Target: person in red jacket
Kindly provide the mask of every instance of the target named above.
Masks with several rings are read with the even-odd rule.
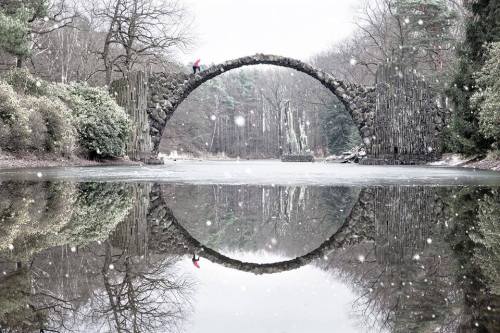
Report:
[[[197,69],[199,73],[200,71],[200,61],[202,60],[198,59],[194,62],[193,67],[193,71],[195,75],[196,73]]]

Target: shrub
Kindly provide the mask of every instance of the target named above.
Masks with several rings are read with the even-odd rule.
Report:
[[[50,84],[43,80],[36,78],[26,69],[16,69],[9,72],[6,77],[6,82],[12,86],[17,93],[21,94],[39,96],[48,96],[50,88]]]
[[[27,113],[29,121],[29,133],[27,150],[33,151],[42,152],[46,151],[46,143],[48,139],[47,127],[43,118],[41,114],[34,109],[27,109]]]
[[[75,130],[72,123],[73,117],[70,109],[58,99],[50,99],[46,97],[29,97],[24,100],[25,106],[31,106],[34,111],[33,113],[37,115],[35,120],[31,120],[31,124],[34,132],[45,128],[45,138],[39,138],[39,145],[43,146],[42,150],[53,153],[60,154],[64,156],[70,156],[74,149],[75,137]]]
[[[112,98],[107,91],[99,88],[95,88],[84,85],[74,85],[65,88],[61,86],[58,89],[58,94],[69,106],[73,113],[75,125],[78,135],[78,139],[80,146],[86,150],[90,155],[104,157],[119,157],[124,155],[126,151],[126,145],[130,132],[128,116],[125,112]]]
[[[14,70],[7,75],[6,79],[9,84],[0,83],[0,138],[5,145],[1,146],[9,150],[16,151],[27,149],[38,151],[47,151],[67,156],[71,154],[77,141],[82,151],[93,157],[98,156],[105,158],[124,156],[126,149],[126,145],[130,133],[128,116],[122,108],[118,106],[106,90],[91,87],[84,85],[62,85],[50,84],[33,76],[26,70]],[[24,95],[21,103],[18,95]]]
[[[11,151],[20,151],[28,148],[31,136],[31,130],[29,124],[29,111],[23,108],[19,102],[16,92],[7,84],[0,82],[0,135],[2,140],[0,144],[2,148]]]

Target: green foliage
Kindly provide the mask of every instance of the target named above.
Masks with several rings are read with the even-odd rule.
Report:
[[[45,135],[37,141],[42,145],[41,150],[66,156],[70,156],[73,151],[75,142],[75,130],[72,124],[72,115],[70,110],[59,100],[52,100],[46,97],[26,97],[22,103],[31,108],[37,112],[31,112],[40,116],[36,123],[32,120],[30,125],[34,128],[45,128]]]
[[[22,71],[17,71],[8,75],[8,79],[21,94],[16,93],[12,86],[0,81],[0,148],[14,152],[28,151],[39,152],[49,152],[67,156],[73,152],[75,138],[71,112],[61,101],[55,98],[28,96],[23,94],[30,93],[37,95],[48,92],[47,83],[36,84],[37,81],[26,72]]]
[[[32,129],[31,131],[29,120],[29,111],[22,107],[17,95],[13,89],[7,84],[0,82],[0,147],[7,150],[14,151],[21,151],[27,149],[30,144]]]
[[[30,51],[27,38],[29,35],[29,29],[26,12],[20,12],[12,16],[7,14],[0,10],[0,31],[2,32],[0,35],[0,48],[9,53],[16,56],[28,56]]]
[[[496,0],[479,0],[468,2],[466,5],[471,14],[466,23],[466,39],[458,49],[459,61],[454,78],[448,90],[453,105],[453,111],[448,138],[446,144],[446,150],[469,154],[481,153],[490,148],[492,140],[486,137],[480,129],[479,111],[470,102],[471,96],[479,90],[474,79],[474,74],[482,68],[486,58],[485,44],[500,41],[500,22],[498,18],[500,14],[500,3]]]
[[[50,86],[48,82],[36,78],[30,73],[28,69],[17,69],[11,71],[7,74],[5,79],[7,83],[11,85],[17,93],[21,94],[37,96],[45,96],[49,95]]]
[[[129,119],[124,109],[120,107],[104,89],[91,87],[84,85],[72,85],[74,86],[64,87],[60,95],[71,109],[75,118],[75,124],[78,134],[79,145],[86,150],[90,155],[104,157],[119,157],[124,155],[126,151],[126,146],[130,133]]]
[[[500,138],[500,42],[492,44],[488,52],[488,58],[481,70],[476,73],[475,78],[480,90],[475,92],[471,99],[472,106],[479,110],[479,127],[481,132],[486,138],[494,140],[496,147],[499,148]]]
[[[17,57],[24,58],[30,54],[30,44],[32,36],[31,29],[36,20],[41,18],[48,14],[48,0],[26,0],[20,1],[6,0],[0,3],[0,32],[0,49],[1,49]]]
[[[84,85],[53,85],[30,74],[28,70],[14,70],[7,74],[6,81],[10,84],[0,83],[0,137],[1,141],[0,147],[12,151],[35,151],[56,153],[65,156],[70,156],[74,150],[77,139],[81,150],[93,156],[108,157],[117,157],[125,155],[125,147],[129,137],[129,120],[124,110],[120,108],[105,90]]]

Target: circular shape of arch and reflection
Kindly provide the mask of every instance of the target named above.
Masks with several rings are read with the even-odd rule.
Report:
[[[159,145],[166,123],[177,108],[192,92],[202,84],[230,70],[253,65],[271,65],[293,69],[303,73],[317,80],[341,101],[357,126],[363,139],[373,136],[373,118],[369,113],[374,114],[375,96],[375,89],[341,81],[337,79],[332,75],[316,68],[302,61],[291,58],[273,55],[258,54],[251,56],[243,57],[212,66],[207,69],[196,74],[170,73],[162,73],[154,75],[149,79],[149,93],[148,114],[150,119],[151,129],[150,133],[153,141],[153,153],[158,154]]]
[[[152,190],[153,201],[148,216],[148,220],[155,220],[160,230],[153,230],[149,238],[150,249],[155,253],[169,253],[173,244],[181,249],[182,254],[196,254],[212,262],[226,267],[256,274],[269,274],[287,271],[299,268],[308,264],[315,260],[322,258],[334,249],[339,249],[349,244],[355,243],[364,239],[356,229],[363,226],[365,221],[361,221],[363,218],[364,206],[362,200],[358,199],[352,208],[343,224],[332,235],[316,248],[304,255],[288,260],[272,263],[258,263],[246,262],[234,259],[222,254],[221,253],[202,244],[187,231],[179,222],[174,215],[172,211],[166,204],[162,196],[160,186]],[[360,193],[360,197],[364,194]]]

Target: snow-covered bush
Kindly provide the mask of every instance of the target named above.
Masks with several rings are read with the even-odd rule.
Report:
[[[0,82],[0,148],[10,151],[19,151],[26,150],[29,146],[31,135],[31,131],[29,121],[29,111],[24,109],[20,103],[17,95],[10,85]]]
[[[126,144],[130,134],[129,119],[124,109],[120,107],[104,89],[91,87],[84,85],[74,85],[65,87],[59,86],[59,95],[68,105],[71,109],[74,117],[74,122],[78,135],[78,140],[81,147],[87,151],[89,155],[103,157],[118,157],[123,156],[126,152]]]
[[[36,96],[48,96],[50,88],[50,84],[43,80],[39,79],[35,77],[26,69],[17,69],[9,72],[6,76],[6,82],[13,87],[16,92],[20,94]]]
[[[36,114],[39,119],[37,122],[31,121],[32,127],[45,129],[45,135],[42,141],[39,142],[45,151],[59,154],[65,156],[70,156],[74,149],[76,131],[75,130],[72,123],[73,117],[70,109],[58,99],[50,99],[46,97],[26,97],[23,102],[26,106],[26,108],[31,107],[33,111],[32,113]]]
[[[118,106],[106,90],[79,84],[72,85],[52,84],[33,76],[26,70],[14,70],[6,75],[6,83],[0,83],[0,147],[7,150],[16,151],[40,151],[54,153],[69,157],[73,152],[77,142],[81,152],[93,157],[119,157],[124,155],[126,151],[126,145],[130,132],[128,116],[122,108]]]
[[[13,152],[23,152],[27,151],[36,152],[47,152],[56,153],[65,156],[70,156],[74,148],[75,132],[72,122],[72,115],[70,111],[59,99],[55,98],[50,99],[44,96],[39,97],[24,95],[25,90],[21,88],[21,94],[16,93],[15,88],[6,83],[0,82],[0,148]]]

